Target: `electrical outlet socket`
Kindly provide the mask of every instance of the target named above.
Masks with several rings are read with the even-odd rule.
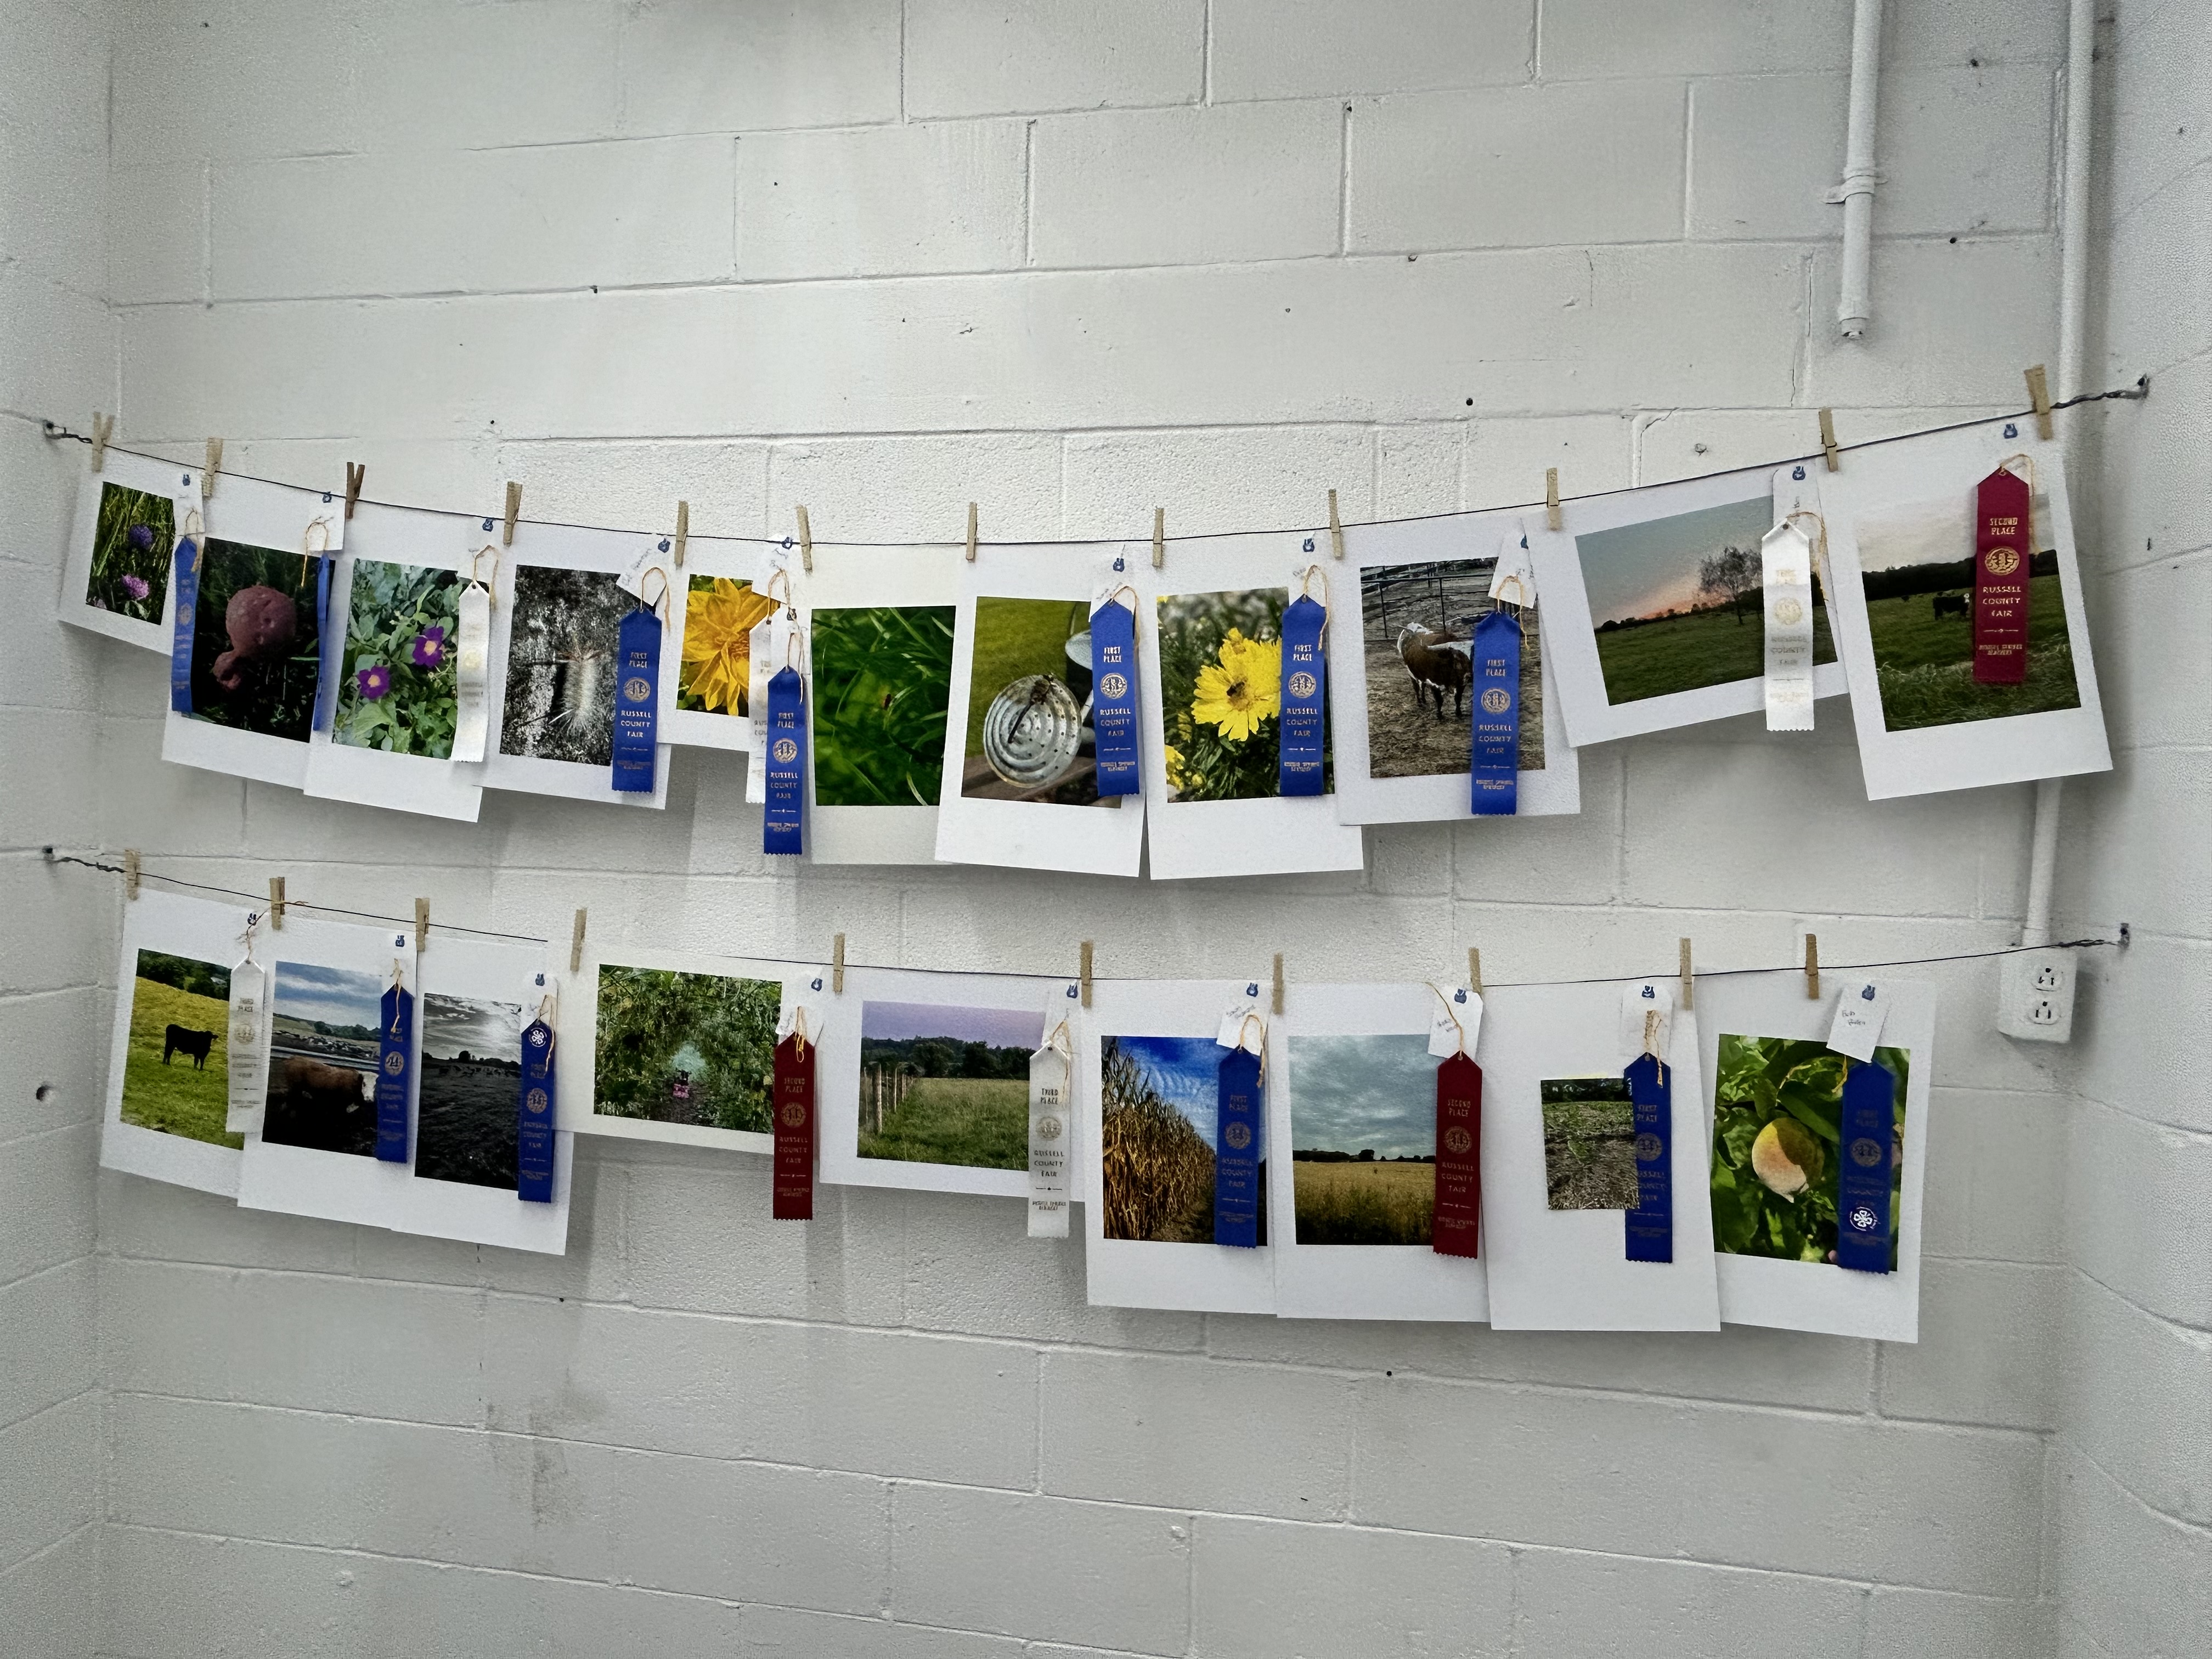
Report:
[[[2059,1043],[2070,1042],[2076,987],[2076,963],[2073,951],[2055,948],[2019,952],[2003,957],[1998,1028],[2002,1034],[2020,1040]]]

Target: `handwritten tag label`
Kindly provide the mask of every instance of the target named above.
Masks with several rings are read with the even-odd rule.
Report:
[[[1246,1047],[1260,1051],[1255,1043],[1264,1045],[1264,1015],[1261,1012],[1259,984],[1255,981],[1246,984],[1244,996],[1225,1011],[1217,1031],[1216,1045],[1226,1048]],[[1248,1026],[1247,1020],[1256,1022]]]
[[[1502,539],[1487,592],[1488,598],[1526,608],[1536,605],[1535,577],[1525,533],[1512,531]]]
[[[1427,1052],[1431,1057],[1446,1058],[1463,1052],[1471,1058],[1476,1051],[1483,1013],[1483,1000],[1468,986],[1452,987],[1436,1005],[1428,1039]]]
[[[1872,1062],[1888,1007],[1888,995],[1877,981],[1845,981],[1841,988],[1836,1014],[1826,1045],[1832,1051],[1863,1062]]]

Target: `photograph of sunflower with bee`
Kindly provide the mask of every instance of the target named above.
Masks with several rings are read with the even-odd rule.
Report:
[[[1280,628],[1288,588],[1162,595],[1158,605],[1164,756],[1171,802],[1268,799],[1277,795],[1281,661]],[[1324,744],[1324,793],[1330,787],[1328,748]]]

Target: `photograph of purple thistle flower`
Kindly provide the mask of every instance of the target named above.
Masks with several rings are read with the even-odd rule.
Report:
[[[392,670],[382,665],[370,665],[357,671],[356,680],[360,694],[365,700],[376,701],[383,698],[392,690]]]
[[[101,483],[84,597],[86,605],[140,622],[158,622],[169,568],[174,508],[170,499],[154,491],[132,489],[107,479]]]
[[[151,591],[150,585],[145,579],[134,574],[125,574],[120,579],[122,586],[133,600],[142,602],[148,599]]]
[[[131,546],[138,552],[150,551],[154,544],[155,533],[151,526],[141,523],[132,525],[127,533],[127,538]]]
[[[434,625],[418,635],[413,643],[411,655],[416,665],[434,670],[445,664],[447,648],[445,628]]]

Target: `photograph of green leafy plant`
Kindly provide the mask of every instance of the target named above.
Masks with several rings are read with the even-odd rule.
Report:
[[[782,987],[774,981],[601,964],[599,969],[593,1109],[596,1115],[769,1133],[774,1048]]]
[[[88,605],[140,621],[159,622],[164,605],[173,541],[173,506],[169,497],[104,482],[95,527],[86,598]]]
[[[317,690],[321,644],[317,620],[317,557],[211,538],[205,543],[193,629],[191,678],[193,717],[228,727],[302,742],[309,737]]]
[[[1158,600],[1160,660],[1162,750],[1173,802],[1264,799],[1277,794],[1280,697],[1280,629],[1287,588],[1163,596]]]
[[[935,805],[939,803],[951,687],[954,609],[951,606],[819,609],[813,613],[811,645],[815,800],[820,805]]]
[[[356,563],[332,740],[347,745],[441,760],[449,758],[458,715],[453,657],[458,643],[458,601],[465,583],[459,572],[362,559]]]
[[[1716,1246],[1722,1252],[1814,1263],[1832,1263],[1837,1232],[1836,1187],[1842,1090],[1850,1061],[1820,1042],[1723,1034],[1718,1040],[1711,1192]],[[1891,1266],[1896,1267],[1896,1232],[1901,1211],[1902,1147],[1911,1056],[1903,1048],[1881,1047],[1875,1057],[1894,1078]]]

